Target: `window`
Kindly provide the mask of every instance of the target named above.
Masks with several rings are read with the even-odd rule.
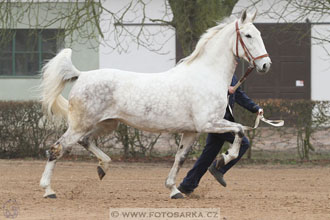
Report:
[[[22,29],[16,29],[8,32],[8,30],[2,31],[2,33],[0,29],[0,36],[3,38],[5,31],[7,36],[10,36],[8,41],[1,42],[0,47],[0,76],[30,76],[37,75],[42,67],[44,61],[53,57],[57,53],[58,49],[62,47],[64,41],[63,38],[59,38],[61,30],[55,29],[36,30]]]

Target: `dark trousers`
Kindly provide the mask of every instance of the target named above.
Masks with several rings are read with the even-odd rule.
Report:
[[[180,184],[184,189],[193,191],[198,185],[202,176],[206,173],[208,168],[212,163],[221,149],[225,141],[233,143],[235,137],[233,133],[225,133],[221,134],[215,133],[210,133],[207,137],[206,144],[202,153],[198,159],[195,163],[193,167],[187,174],[182,183]],[[224,174],[234,165],[237,163],[247,150],[249,147],[249,143],[248,139],[244,136],[242,140],[241,147],[240,146],[239,154],[237,158],[231,161],[219,170]]]

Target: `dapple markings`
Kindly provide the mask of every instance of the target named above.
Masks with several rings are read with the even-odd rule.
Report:
[[[57,160],[75,143],[79,143],[94,154],[99,160],[98,173],[101,180],[109,167],[110,158],[89,140],[93,136],[97,136],[101,132],[111,132],[116,129],[118,123],[122,122],[139,129],[151,132],[178,132],[183,133],[181,141],[175,157],[175,161],[165,182],[166,187],[171,190],[170,198],[182,198],[182,195],[175,185],[177,173],[185,160],[198,134],[202,132],[209,133],[216,133],[235,132],[235,141],[226,154],[222,154],[223,165],[237,157],[245,127],[240,124],[223,119],[227,104],[227,92],[236,67],[236,56],[246,59],[261,73],[267,72],[271,64],[259,32],[252,23],[256,15],[248,15],[245,10],[238,20],[231,22],[227,21],[209,29],[200,39],[193,53],[173,68],[165,72],[152,74],[137,73],[113,69],[103,69],[83,72],[76,69],[71,62],[71,49],[64,49],[46,64],[43,69],[42,94],[42,102],[49,115],[61,115],[68,119],[68,129],[60,139],[50,148],[49,157],[40,184],[46,191],[44,197],[56,197],[50,185],[52,174]],[[74,79],[76,80],[67,101],[61,94],[65,83]],[[236,41],[238,32],[245,46]],[[247,55],[246,49],[251,54]],[[259,58],[250,60],[255,57]]]

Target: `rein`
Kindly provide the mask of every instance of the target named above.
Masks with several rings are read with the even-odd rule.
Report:
[[[250,66],[250,68],[249,66],[245,73],[234,87],[233,90],[234,88],[234,93],[240,85],[246,80],[249,74],[253,71],[254,67]]]

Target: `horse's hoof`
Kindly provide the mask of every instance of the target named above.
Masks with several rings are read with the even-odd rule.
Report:
[[[100,166],[97,167],[97,172],[99,176],[100,180],[102,180],[105,175],[106,174]]]
[[[185,197],[181,194],[183,193],[178,193],[176,194],[172,196],[171,195],[171,199],[182,199]]]
[[[48,195],[45,197],[43,198],[49,198],[53,199],[57,198],[56,194],[52,194]]]

